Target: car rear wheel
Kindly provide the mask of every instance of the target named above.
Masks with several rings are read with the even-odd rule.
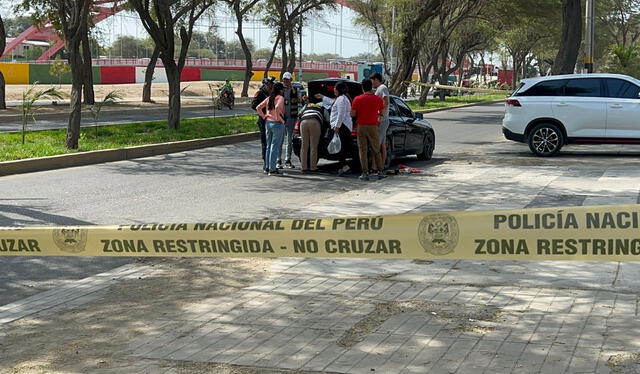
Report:
[[[435,146],[434,136],[432,132],[429,131],[425,136],[423,142],[423,148],[422,152],[417,154],[418,159],[421,160],[429,160],[432,158]]]
[[[529,149],[538,156],[547,157],[556,155],[560,150],[564,144],[564,137],[562,132],[558,126],[548,123],[544,123],[535,126],[531,131],[528,138]]]

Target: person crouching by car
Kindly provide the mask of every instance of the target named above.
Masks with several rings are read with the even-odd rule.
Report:
[[[263,80],[263,84],[254,96],[251,106],[252,110],[257,110],[258,105],[268,98],[272,90],[275,83],[275,77],[268,77]],[[263,162],[263,172],[266,173],[268,172],[268,164],[265,158],[266,148],[267,144],[266,139],[266,127],[265,120],[261,117],[259,117],[257,123],[260,132],[261,144],[261,154]]]
[[[318,146],[321,133],[321,124],[324,119],[323,110],[323,106],[318,104],[309,104],[304,107],[300,116],[300,123],[299,127],[301,136],[302,143],[300,153],[302,173],[314,172],[318,171],[317,165],[318,157]]]
[[[282,83],[276,83],[268,98],[257,106],[258,115],[265,120],[266,126],[266,136],[267,146],[265,155],[265,159],[267,163],[269,175],[281,175],[277,169],[277,161],[280,156],[280,151],[282,146],[284,131],[284,87]]]
[[[330,124],[332,130],[338,133],[341,143],[341,150],[339,154],[339,169],[338,174],[341,176],[349,171],[349,167],[346,159],[351,151],[351,133],[353,130],[353,125],[351,113],[351,99],[348,90],[348,85],[344,82],[339,82],[334,88],[335,100],[327,97],[321,94],[317,94],[315,98],[322,99],[324,104],[331,105]]]
[[[350,116],[357,117],[357,142],[362,170],[360,180],[369,180],[368,165],[369,167],[367,149],[371,149],[371,154],[374,159],[378,174],[378,179],[384,178],[382,159],[380,154],[379,129],[380,118],[384,115],[385,106],[383,100],[378,96],[372,92],[373,86],[371,79],[364,79],[362,83],[364,94],[356,97],[352,105]]]

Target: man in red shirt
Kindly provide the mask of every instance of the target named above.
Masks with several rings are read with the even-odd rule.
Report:
[[[380,118],[384,115],[384,110],[385,106],[383,100],[372,92],[373,87],[371,79],[364,79],[362,83],[364,94],[356,97],[352,103],[351,114],[352,117],[357,117],[357,142],[362,170],[360,180],[369,180],[368,169],[368,157],[367,150],[370,149],[378,172],[378,179],[384,178],[383,170],[384,168],[380,154],[379,129]]]

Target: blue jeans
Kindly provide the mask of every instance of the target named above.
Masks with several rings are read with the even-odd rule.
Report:
[[[276,165],[280,155],[283,140],[284,128],[284,124],[277,122],[266,121],[266,138],[267,144],[265,158],[267,165],[268,170],[272,171],[276,170]]]
[[[293,137],[294,133],[295,121],[287,121],[284,126],[284,142],[283,140],[285,162],[289,161],[290,163],[293,149]],[[279,157],[277,161],[281,162],[281,157]],[[283,153],[281,149],[281,154]]]

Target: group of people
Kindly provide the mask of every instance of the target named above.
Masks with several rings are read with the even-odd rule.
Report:
[[[294,128],[298,115],[299,106],[307,101],[306,96],[301,96],[297,89],[292,85],[292,73],[286,72],[282,76],[283,82],[276,82],[274,77],[265,78],[262,86],[253,98],[252,108],[258,112],[259,117],[258,124],[261,136],[263,165],[263,173],[271,175],[280,175],[279,169],[286,168],[291,169],[295,168],[291,159],[293,151],[293,138]],[[284,153],[284,163],[282,161],[282,153]]]
[[[385,142],[387,130],[389,126],[389,89],[384,85],[382,75],[377,73],[362,81],[363,94],[352,98],[349,92],[349,86],[344,82],[340,82],[334,86],[335,99],[316,93],[317,104],[307,103],[308,97],[300,95],[292,84],[292,76],[288,72],[283,75],[283,83],[277,82],[272,77],[265,79],[261,88],[255,95],[252,106],[259,115],[258,125],[260,130],[262,143],[263,172],[270,175],[281,175],[279,169],[295,167],[291,160],[293,135],[295,122],[299,120],[299,129],[301,137],[300,157],[302,173],[317,172],[318,147],[322,136],[332,138],[335,134],[340,138],[341,148],[339,154],[339,175],[348,170],[347,158],[354,153],[351,147],[351,135],[355,128],[357,135],[357,143],[362,171],[360,180],[370,180],[370,170],[380,179],[385,177],[384,170],[387,150]],[[322,134],[322,124],[325,120],[325,109],[330,107],[329,130],[327,134]],[[369,164],[369,153],[372,157],[372,165]]]

